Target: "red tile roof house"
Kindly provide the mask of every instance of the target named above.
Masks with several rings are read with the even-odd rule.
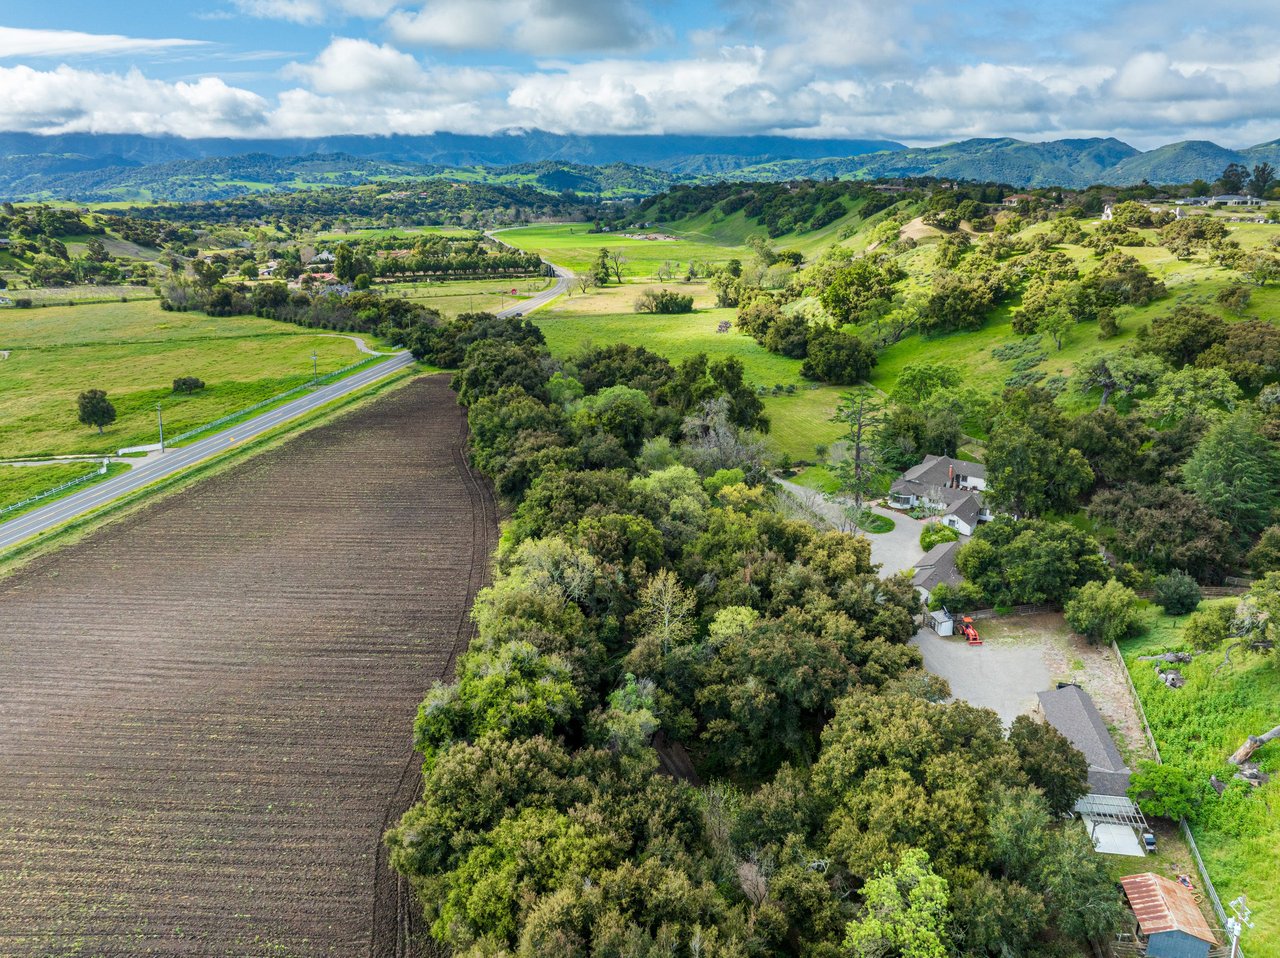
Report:
[[[1152,873],[1143,873],[1122,878],[1121,882],[1137,922],[1137,943],[1140,952],[1145,943],[1145,954],[1151,958],[1206,958],[1218,941],[1195,900],[1193,891],[1182,884]]]

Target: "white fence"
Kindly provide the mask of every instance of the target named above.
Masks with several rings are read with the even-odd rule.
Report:
[[[15,504],[0,508],[0,517],[36,504],[92,480],[107,473],[108,469],[108,460],[104,460],[98,470],[72,480]]]

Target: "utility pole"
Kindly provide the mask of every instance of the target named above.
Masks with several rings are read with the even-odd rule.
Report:
[[[312,386],[314,387],[318,380],[318,354],[313,350],[312,358],[313,362],[313,375]]]
[[[159,427],[160,449],[162,453],[165,451],[165,446],[163,426],[162,406],[160,402],[156,404]]]

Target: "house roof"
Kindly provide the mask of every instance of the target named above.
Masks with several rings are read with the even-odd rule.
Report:
[[[1091,697],[1078,686],[1066,685],[1057,689],[1038,693],[1039,701],[1047,722],[1065,736],[1084,756],[1088,764],[1088,777],[1091,792],[1097,794],[1125,796],[1129,785],[1130,773]]]
[[[957,585],[964,579],[957,569],[955,559],[960,543],[955,540],[937,544],[917,562],[912,585],[931,593],[939,584]]]
[[[1195,900],[1193,891],[1179,883],[1152,873],[1143,873],[1122,878],[1121,883],[1143,934],[1149,936],[1163,932],[1180,931],[1214,945],[1218,943]]]
[[[976,526],[981,508],[981,495],[975,492],[969,492],[964,498],[951,505],[946,514],[955,517],[970,527]]]
[[[945,486],[952,475],[963,476],[985,480],[986,476],[985,466],[979,463],[931,455],[927,455],[922,462],[905,471],[892,487],[893,491],[907,491],[913,492],[931,487]]]

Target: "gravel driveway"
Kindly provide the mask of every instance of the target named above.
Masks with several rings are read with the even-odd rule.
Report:
[[[1053,687],[1052,677],[1043,646],[1038,644],[985,641],[982,646],[970,646],[960,637],[940,637],[925,627],[910,642],[923,653],[925,669],[949,681],[953,697],[996,712],[1007,728],[1018,715],[1030,712],[1037,704],[1036,693]],[[980,633],[988,622],[980,621],[976,623]]]

